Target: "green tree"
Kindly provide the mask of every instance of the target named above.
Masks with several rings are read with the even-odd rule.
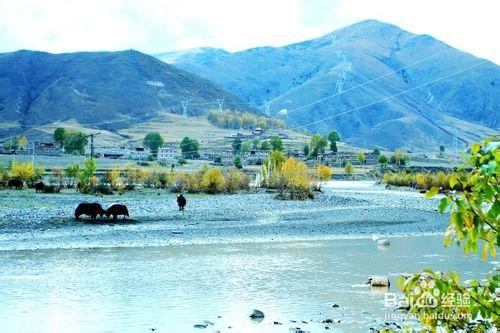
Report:
[[[65,170],[65,175],[68,179],[68,187],[73,187],[76,179],[80,177],[81,169],[79,165],[77,164],[73,164],[75,165],[68,165],[67,169],[66,167]]]
[[[444,157],[445,149],[446,148],[442,145],[440,145],[439,148],[440,153],[439,154],[440,157]]]
[[[233,164],[236,168],[241,169],[243,168],[242,158],[238,155],[236,155],[233,161]]]
[[[309,145],[310,144],[305,143],[303,150],[305,158],[306,157],[308,157],[310,152]]]
[[[477,143],[471,146],[467,161],[461,168],[460,173],[450,175],[449,184],[452,189],[461,189],[461,191],[448,191],[440,201],[438,208],[439,212],[445,212],[449,208],[451,212],[449,226],[445,234],[445,245],[450,246],[454,243],[458,246],[462,246],[465,253],[475,253],[482,244],[482,259],[494,258],[498,246],[499,238],[498,231],[500,220],[500,204],[498,200],[500,195],[500,188],[498,180],[498,175],[500,167],[500,144],[497,139],[489,138],[481,144]],[[497,290],[500,286],[500,274],[495,274],[465,283],[459,281],[458,276],[453,272],[447,273],[438,273],[431,270],[426,270],[421,273],[416,273],[408,277],[399,279],[398,284],[410,301],[417,299],[421,294],[429,292],[433,293],[436,288],[443,297],[438,299],[435,307],[421,307],[418,302],[410,302],[410,313],[416,313],[423,324],[432,331],[436,331],[437,327],[443,327],[449,332],[460,330],[468,332],[484,332],[492,327],[500,327]],[[448,295],[470,300],[469,304],[453,304],[449,306],[444,301]],[[434,187],[426,193],[427,199],[439,193],[439,188]]]
[[[59,144],[61,148],[63,148],[64,142],[67,134],[65,129],[61,127],[59,127],[55,129],[53,133],[53,141]]]
[[[84,154],[85,152],[85,147],[86,147],[88,143],[88,139],[86,135],[82,132],[78,131],[74,131],[70,132],[67,132],[65,136],[64,143],[64,148],[67,153],[74,154]]]
[[[378,156],[382,155],[381,154],[380,150],[377,148],[376,147],[373,151],[373,155]]]
[[[332,141],[330,144],[330,151],[334,152],[335,154],[338,150],[337,145],[335,141]]]
[[[252,149],[256,149],[255,150],[259,149],[259,141],[258,139],[254,139],[252,142]]]
[[[186,159],[191,159],[200,157],[199,156],[199,150],[200,146],[199,141],[193,138],[193,139],[186,136],[181,142],[180,146],[182,153],[182,157]]]
[[[311,146],[312,152],[311,150],[310,155],[313,157],[317,157],[319,153],[320,154],[324,153],[325,152],[325,148],[328,144],[326,138],[320,134],[316,134],[311,137]]]
[[[267,151],[271,150],[271,146],[269,142],[269,141],[266,140],[262,142],[261,146],[261,150]]]
[[[328,140],[331,142],[336,142],[340,141],[340,136],[337,131],[332,131],[328,136]]]
[[[241,151],[242,141],[240,138],[235,138],[232,143],[232,148],[234,153],[236,154]]]
[[[400,150],[396,150],[391,157],[390,162],[397,165],[402,166],[406,165],[409,160],[409,157]]]
[[[270,140],[270,144],[272,148],[272,150],[283,150],[283,143],[281,139],[277,136],[272,136]]]
[[[359,164],[364,164],[366,161],[366,157],[364,153],[363,152],[359,152],[358,154],[357,152],[357,160],[361,163]]]
[[[380,155],[378,159],[378,161],[380,164],[382,169],[385,169],[387,166],[388,160],[386,156],[384,155]]]
[[[146,135],[143,141],[143,145],[151,150],[151,152],[156,158],[158,150],[164,143],[164,140],[160,133],[156,132],[151,132]]]
[[[87,158],[84,163],[84,167],[79,176],[80,186],[80,191],[83,193],[89,193],[93,190],[94,182],[93,178],[97,167],[95,160],[90,158]]]

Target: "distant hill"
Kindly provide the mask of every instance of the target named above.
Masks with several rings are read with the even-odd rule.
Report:
[[[111,131],[130,128],[164,113],[182,114],[181,100],[189,100],[188,114],[192,116],[203,114],[210,109],[217,108],[216,99],[225,97],[225,107],[252,111],[246,104],[229,92],[207,80],[167,64],[151,56],[133,50],[117,52],[88,52],[61,54],[51,54],[42,52],[24,51],[0,54],[0,138],[28,131],[33,134],[39,126],[68,122]]]
[[[455,49],[427,35],[415,35],[392,25],[373,20],[368,20],[344,28],[319,38],[281,47],[261,47],[233,53],[218,49],[206,48],[159,54],[158,58],[217,83],[252,105],[262,106],[264,99],[271,100],[271,115],[288,113],[283,117],[287,122],[314,132],[326,133],[336,128],[349,144],[360,146],[421,150],[436,149],[441,144],[451,147],[455,132],[460,146],[464,147],[466,143],[497,132],[500,126],[500,67],[496,65]]]

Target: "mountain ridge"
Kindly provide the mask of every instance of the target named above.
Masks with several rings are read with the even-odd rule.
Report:
[[[500,76],[500,67],[488,61],[476,68],[453,75],[449,75],[484,61],[450,46],[428,35],[416,35],[390,24],[374,20],[366,20],[313,39],[279,47],[260,47],[232,53],[226,52],[204,52],[200,47],[195,57],[187,51],[175,58],[174,65],[215,82],[249,103],[262,107],[264,99],[271,100],[271,115],[278,115],[282,109],[293,110],[325,98],[325,102],[315,104],[283,117],[293,125],[300,126],[323,119],[329,119],[317,125],[307,126],[310,131],[325,133],[332,129],[339,130],[348,143],[358,145],[369,142],[374,146],[392,149],[400,147],[411,149],[422,147],[434,147],[443,143],[451,147],[453,140],[454,126],[460,126],[459,141],[464,144],[495,132],[499,128]],[[350,113],[345,112],[372,103],[371,107]],[[403,91],[409,91],[392,99],[385,99]],[[326,98],[332,95],[338,95],[332,100]],[[410,137],[398,133],[409,133]]]

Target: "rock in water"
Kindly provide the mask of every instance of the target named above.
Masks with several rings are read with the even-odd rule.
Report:
[[[387,239],[380,239],[379,241],[378,239],[377,245],[379,246],[383,246],[385,247],[390,246],[390,241]]]
[[[254,309],[250,315],[250,318],[255,319],[260,319],[265,317],[264,313],[261,311],[257,309]]]

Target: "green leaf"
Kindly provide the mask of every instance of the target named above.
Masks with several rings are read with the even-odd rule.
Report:
[[[456,185],[458,183],[458,179],[456,175],[457,174],[452,174],[449,179],[449,184],[451,189],[453,189]]]
[[[437,194],[439,193],[439,188],[436,187],[432,187],[429,191],[425,193],[425,198],[428,199],[433,197]]]
[[[452,200],[448,197],[445,197],[440,200],[440,203],[438,207],[438,211],[441,213],[443,213],[446,209],[447,208],[449,203]]]
[[[470,151],[474,154],[477,154],[479,152],[480,148],[481,147],[479,143],[476,143],[472,145],[470,149],[472,150]]]

